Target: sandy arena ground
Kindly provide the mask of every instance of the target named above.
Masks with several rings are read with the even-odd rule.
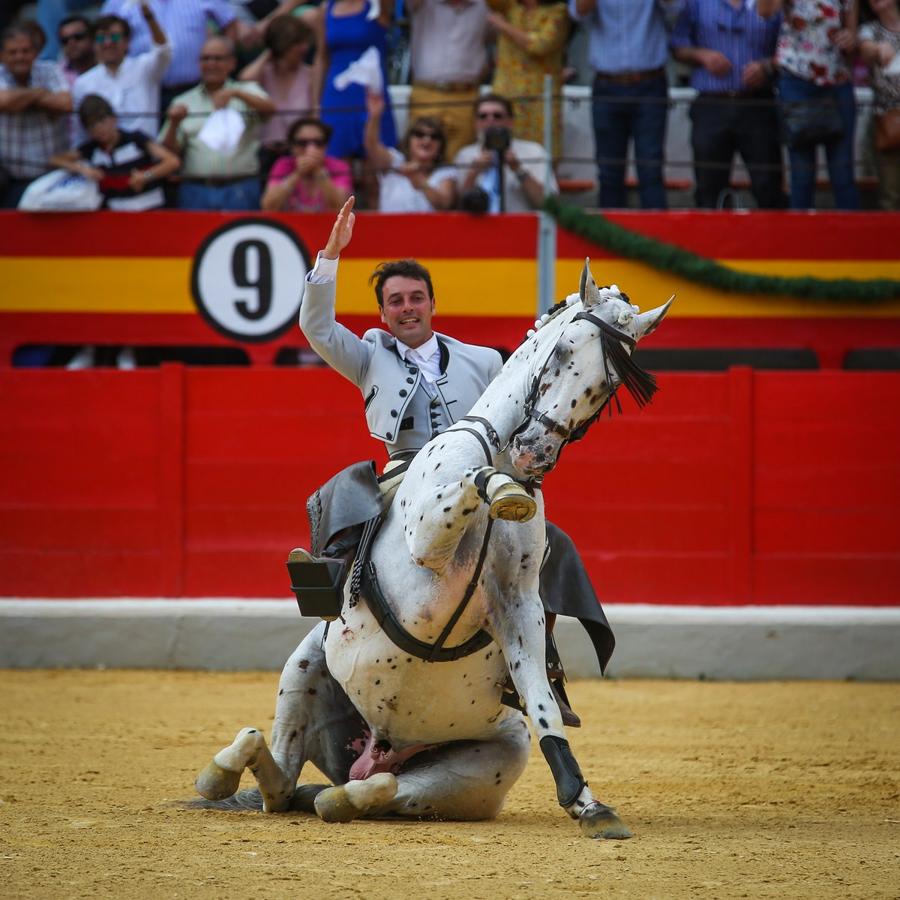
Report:
[[[596,896],[638,898],[719,897],[900,898],[900,687],[892,684],[810,683],[735,684],[643,681],[574,683],[570,693],[587,726],[569,737],[594,791],[617,808],[636,835],[630,842],[597,842],[584,839],[557,806],[551,778],[538,750],[498,820],[485,823],[360,822],[330,826],[308,816],[188,810],[172,803],[193,796],[192,777],[245,724],[270,729],[276,673],[207,674],[188,672],[78,671],[1,671],[0,897],[227,898],[496,898]]]

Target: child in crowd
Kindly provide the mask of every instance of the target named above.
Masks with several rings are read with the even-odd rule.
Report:
[[[160,182],[179,168],[181,162],[176,155],[140,132],[120,130],[113,107],[103,98],[97,95],[87,95],[78,109],[79,118],[90,139],[75,149],[54,155],[50,160],[51,165],[82,175],[96,182],[104,198],[104,207],[113,210],[140,211],[159,208],[165,204]]]

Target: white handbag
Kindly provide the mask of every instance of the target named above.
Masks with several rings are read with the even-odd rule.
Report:
[[[103,197],[96,183],[82,175],[74,174],[59,168],[37,178],[28,185],[19,202],[18,209],[28,211],[94,211],[102,205]]]

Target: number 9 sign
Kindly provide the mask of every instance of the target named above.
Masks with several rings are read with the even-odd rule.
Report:
[[[247,342],[260,342],[272,339],[296,324],[307,273],[310,267],[308,252],[293,232],[280,223],[271,220],[241,218],[218,228],[207,237],[194,257],[191,279],[192,295],[200,313],[212,327],[232,339]]]

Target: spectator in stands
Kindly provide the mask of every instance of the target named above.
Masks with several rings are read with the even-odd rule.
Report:
[[[96,60],[92,26],[86,17],[75,14],[67,17],[60,22],[57,33],[58,40],[62,50],[61,69],[71,91],[77,78],[95,66]]]
[[[410,46],[412,77],[412,88],[410,96],[410,115],[434,117],[441,122],[447,139],[446,158],[453,159],[462,147],[472,143],[476,136],[471,110],[478,96],[479,86],[488,68],[486,39],[488,10],[485,0],[408,0],[407,6],[410,18]]]
[[[208,36],[208,21],[211,20],[226,37],[236,41],[238,34],[238,25],[234,11],[228,0],[148,0],[156,18],[167,35],[173,47],[173,57],[162,78],[161,108],[164,112],[174,97],[196,86],[202,78],[198,62],[202,47]],[[149,28],[133,0],[104,0],[101,13],[118,15],[128,21],[133,33],[130,49],[131,55],[138,55],[151,49],[152,36]]]
[[[58,37],[61,24],[67,17],[96,5],[95,0],[38,0],[35,12],[35,17],[41,29],[42,43],[38,50],[40,59],[56,62],[59,58],[61,48],[65,49]]]
[[[105,98],[97,95],[87,95],[79,106],[78,115],[89,140],[74,150],[54,155],[50,161],[52,165],[84,176],[96,182],[104,198],[104,207],[113,210],[140,211],[158,208],[164,206],[164,197],[159,183],[179,168],[180,162],[177,156],[140,131],[120,129],[113,109]]]
[[[859,30],[860,55],[871,69],[874,98],[873,111],[875,118],[876,145],[874,149],[879,181],[879,201],[882,208],[888,210],[900,210],[900,144],[879,149],[878,138],[879,117],[893,117],[895,122],[900,118],[900,73],[895,71],[900,53],[900,3],[896,0],[869,0],[864,9],[868,19]],[[886,134],[881,140],[886,144],[893,143]]]
[[[67,147],[67,115],[72,109],[72,99],[57,63],[37,61],[37,51],[30,30],[19,24],[5,29],[0,37],[0,199],[0,206],[7,208],[16,207],[27,185],[48,170],[50,157]]]
[[[238,82],[227,77],[235,65],[235,49],[232,41],[224,37],[212,37],[203,44],[200,54],[201,83],[197,87],[174,98],[161,134],[161,141],[168,149],[182,157],[182,181],[178,194],[178,207],[188,209],[259,210],[260,192],[258,161],[259,139],[262,121],[275,112],[275,105],[262,88],[250,82]],[[214,113],[226,109],[235,110],[241,115],[244,126],[237,135],[220,115],[216,120],[225,132],[223,141],[214,141],[220,149],[214,149],[207,141],[212,139],[204,129]]]
[[[558,190],[549,159],[543,147],[538,143],[512,138],[514,122],[514,109],[511,101],[499,95],[485,93],[475,104],[475,126],[478,142],[463,148],[456,157],[457,177],[462,207],[473,212],[518,212],[541,208],[545,195],[545,180],[549,178],[551,194]]]
[[[73,90],[73,100],[77,109],[86,96],[94,94],[104,97],[116,111],[128,131],[141,131],[148,137],[155,137],[159,129],[159,103],[161,79],[172,57],[172,48],[148,4],[144,2],[139,6],[153,35],[155,45],[148,52],[133,56],[128,55],[131,27],[127,21],[115,15],[102,16],[95,24],[93,35],[99,63],[77,78]],[[85,133],[79,130],[79,142]]]
[[[274,160],[289,152],[286,139],[289,125],[300,115],[312,115],[312,68],[304,62],[313,38],[312,31],[298,18],[286,15],[272,19],[264,33],[266,50],[240,72],[240,79],[257,82],[267,93],[276,105],[276,112],[264,125],[261,134],[263,149],[263,166],[266,172]]]
[[[738,151],[747,167],[753,195],[759,208],[784,208],[782,157],[774,95],[774,56],[781,20],[780,15],[765,20],[743,0],[687,0],[676,23],[671,42],[676,59],[694,66],[690,84],[699,92],[690,112],[692,124],[691,138],[694,160],[696,205],[701,208],[718,208],[729,188],[733,156]]]
[[[759,15],[768,17],[784,9],[784,13],[776,53],[776,61],[779,71],[777,88],[788,146],[790,165],[790,207],[796,209],[813,208],[816,182],[816,151],[818,144],[824,143],[831,186],[836,207],[844,209],[859,209],[859,197],[855,181],[854,148],[856,113],[855,98],[848,58],[856,49],[856,0],[756,0]],[[808,136],[827,132],[827,137]],[[792,129],[790,119],[796,123]]]
[[[267,29],[274,20],[283,16],[291,16],[303,22],[311,31],[314,27],[317,11],[314,5],[305,0],[286,0],[276,5],[273,0],[265,0],[258,2],[251,1],[244,6],[250,14],[259,16],[250,26],[243,22],[239,23],[241,32],[238,39],[242,47],[249,48],[257,47],[263,44]]]
[[[363,137],[366,119],[366,87],[360,83],[351,83],[338,90],[334,79],[355,62],[370,48],[378,50],[387,113],[382,118],[381,140],[387,147],[396,145],[396,129],[387,91],[386,38],[392,4],[386,0],[377,6],[378,0],[323,0],[317,11],[318,15],[315,23],[317,51],[314,63],[314,98],[319,102],[322,120],[332,128],[328,151],[331,156],[347,159],[364,156]]]
[[[299,119],[290,126],[287,143],[292,154],[278,159],[272,167],[261,203],[262,209],[269,211],[315,212],[338,211],[350,195],[353,186],[350,168],[347,162],[325,155],[330,133],[329,127],[319,119],[308,117]]]
[[[517,98],[516,137],[544,144],[543,87],[544,75],[552,75],[553,157],[557,158],[561,152],[562,129],[561,103],[563,56],[570,25],[565,3],[560,0],[487,0],[493,11],[488,15],[488,21],[498,33],[497,52],[492,91],[500,95]]]
[[[440,166],[444,158],[446,139],[439,119],[418,115],[412,122],[402,143],[403,152],[395,148],[387,148],[380,140],[380,121],[384,111],[384,101],[381,94],[370,92],[367,96],[368,117],[365,134],[365,146],[367,157],[376,172],[379,186],[379,210],[385,212],[427,212],[450,209],[454,206],[456,197],[456,172],[451,166]]]
[[[593,91],[593,120],[599,180],[598,205],[605,208],[627,207],[625,184],[626,160],[629,141],[633,139],[641,208],[666,209],[667,203],[662,169],[667,116],[668,94],[665,66],[668,59],[666,13],[677,11],[682,0],[568,0],[570,13],[576,21],[585,21],[589,31],[589,60],[595,72]]]

